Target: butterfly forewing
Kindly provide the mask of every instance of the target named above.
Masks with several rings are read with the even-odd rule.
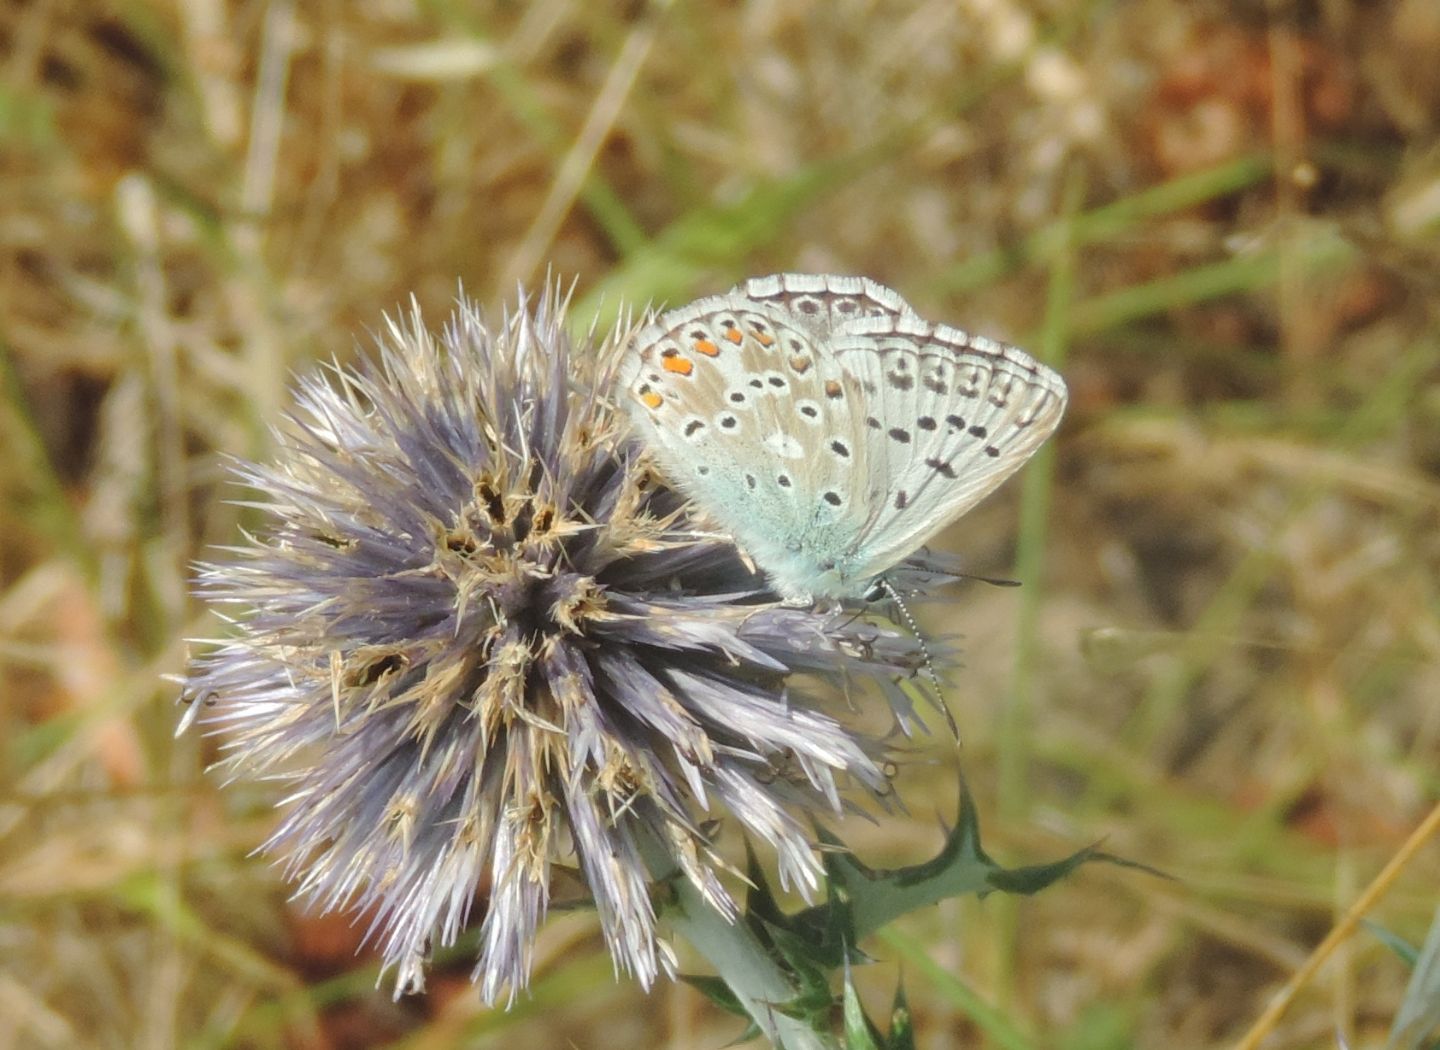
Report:
[[[851,406],[860,396],[858,383],[782,308],[734,294],[707,298],[663,315],[636,335],[623,379],[633,415],[669,478],[737,539],[777,581],[802,581],[823,571],[822,562],[854,541],[853,522],[872,498],[863,485],[874,476],[864,442],[852,440]],[[799,582],[785,588],[792,594],[809,594],[812,588]]]

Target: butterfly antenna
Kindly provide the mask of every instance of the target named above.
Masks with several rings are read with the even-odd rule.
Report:
[[[952,714],[945,701],[943,689],[926,640],[916,620],[897,590],[883,576],[877,582],[887,596],[894,602],[900,613],[903,621],[914,637],[920,650],[925,669],[934,689],[936,706],[944,716],[953,734],[958,737],[958,730]]]

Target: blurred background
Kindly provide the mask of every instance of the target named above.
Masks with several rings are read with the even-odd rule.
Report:
[[[860,978],[869,1009],[882,1016],[902,972],[921,1047],[1195,1048],[1233,1045],[1434,804],[1440,707],[1440,8],[1434,1],[758,0],[726,3],[394,0],[8,0],[0,20],[0,1047],[724,1046],[743,1029],[686,987],[616,984],[590,914],[555,916],[538,947],[534,992],[508,1014],[480,1008],[464,954],[437,967],[430,996],[392,1003],[348,918],[305,916],[255,849],[273,822],[278,788],[205,776],[216,742],[173,736],[187,641],[218,628],[186,595],[191,561],[240,534],[222,456],[262,457],[293,371],[364,345],[383,315],[413,296],[438,328],[460,288],[496,307],[551,271],[576,282],[576,321],[613,317],[619,303],[681,302],[775,270],[868,274],[900,290],[925,316],[1019,343],[1061,367],[1073,391],[1069,417],[1047,454],[942,537],[978,573],[1023,578],[1019,591],[970,583],[920,618],[964,649],[950,691],[990,851],[1009,864],[1046,860],[1094,841],[1177,876],[1090,867],[1034,899],[949,902],[884,934]],[[1380,1046],[1409,972],[1374,930],[1361,928],[1302,990],[1267,1047]],[[845,826],[846,840],[876,866],[929,858],[954,812],[953,754],[905,770],[906,820]],[[1440,846],[1411,855],[1369,918],[1415,945],[1436,905]]]

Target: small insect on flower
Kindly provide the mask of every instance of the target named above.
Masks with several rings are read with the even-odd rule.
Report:
[[[722,914],[737,914],[711,833],[722,812],[775,851],[781,881],[809,895],[820,879],[806,812],[839,810],[843,785],[879,800],[890,793],[881,744],[828,715],[805,685],[830,675],[878,680],[905,728],[914,713],[891,679],[921,665],[919,645],[905,632],[845,610],[785,607],[726,539],[696,530],[684,499],[655,482],[647,458],[608,399],[619,357],[619,333],[570,341],[560,290],[549,286],[539,299],[493,320],[464,300],[439,336],[427,331],[417,306],[382,331],[377,355],[353,368],[336,365],[298,382],[294,409],[277,428],[274,461],[236,467],[269,525],[199,571],[198,594],[228,614],[230,633],[190,663],[185,690],[194,718],[222,737],[229,774],[279,776],[292,784],[279,825],[266,843],[312,907],[366,911],[399,993],[421,989],[431,946],[452,944],[482,903],[476,979],[486,1002],[510,1001],[531,975],[534,940],[550,901],[552,866],[574,864],[588,887],[616,965],[647,985],[675,964],[658,932],[651,878],[681,871]]]
[[[709,296],[663,314],[636,335],[619,379],[624,401],[670,480],[735,538],[792,604],[807,605],[817,597],[856,597],[886,586],[888,573],[950,522],[968,511],[1022,467],[1059,426],[1069,396],[1061,376],[1016,347],[922,319],[898,293],[867,278],[836,275],[780,274],[745,281],[723,295]]]

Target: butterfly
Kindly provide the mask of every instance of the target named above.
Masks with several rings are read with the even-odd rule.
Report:
[[[749,279],[731,290],[661,314],[629,340],[618,377],[624,402],[641,436],[670,481],[731,535],[788,603],[808,604],[818,597],[862,597],[892,568],[1015,473],[1056,429],[1067,405],[1067,390],[1060,375],[1013,346],[925,320],[894,290],[863,277],[782,274]]]

